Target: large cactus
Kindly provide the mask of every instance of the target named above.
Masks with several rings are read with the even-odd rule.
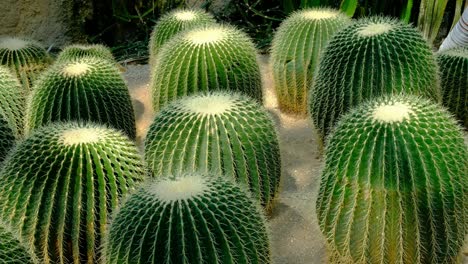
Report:
[[[172,38],[163,48],[159,54],[153,72],[152,80],[150,85],[152,94],[153,108],[157,111],[170,101],[182,96],[202,91],[225,90],[238,91],[255,98],[258,102],[262,102],[262,91],[260,70],[256,58],[256,50],[252,42],[246,34],[230,26],[222,25],[213,25],[186,31]]]
[[[468,154],[461,128],[446,110],[429,100],[407,95],[379,98],[365,103],[343,116],[328,139],[326,150],[326,164],[323,172],[317,204],[317,211],[320,227],[330,246],[340,261],[335,259],[333,263],[404,263],[423,264],[456,263],[462,247],[468,221]]]
[[[292,113],[303,116],[307,115],[307,95],[313,80],[313,75],[319,61],[322,50],[332,36],[339,30],[348,25],[351,21],[349,17],[337,10],[321,8],[315,8],[298,11],[293,13],[281,24],[272,41],[271,64],[279,107],[283,112]]]
[[[25,94],[29,93],[32,87],[33,82],[37,79],[38,75],[50,64],[51,60],[46,50],[42,46],[41,44],[33,40],[25,38],[8,37],[0,38],[0,65],[4,65],[10,68],[16,74],[24,89]]]
[[[440,67],[441,75],[441,84],[443,97],[442,102],[461,122],[467,130],[468,128],[468,48],[455,48],[457,49],[448,50],[435,54]]]
[[[25,109],[25,103],[26,99],[25,95],[22,90],[21,86],[17,79],[12,75],[8,68],[0,65],[0,113],[5,119],[10,127],[13,131],[13,135],[18,139],[22,136],[24,123],[23,117]]]
[[[216,177],[212,174],[191,173],[161,178],[156,181],[146,185],[128,199],[115,215],[111,224],[105,247],[105,263],[112,264],[143,263],[149,264],[190,263],[208,263],[213,264],[236,263],[248,263],[265,264],[270,263],[270,255],[269,242],[265,221],[260,208],[248,195],[245,190],[224,177]]]
[[[103,59],[113,64],[117,64],[115,60],[110,49],[103,45],[99,44],[87,45],[74,44],[65,47],[59,54],[55,62],[69,62],[78,59],[86,57],[95,57]]]
[[[330,41],[324,51],[310,96],[310,110],[313,120],[321,138],[325,137],[330,131],[342,114],[346,113],[350,108],[359,104],[364,100],[387,94],[409,93],[423,96],[433,99],[438,102],[441,100],[441,94],[436,61],[430,48],[419,32],[414,28],[398,20],[382,17],[372,17],[361,19],[336,34]]]
[[[123,79],[116,67],[103,59],[87,57],[64,63],[54,64],[37,82],[27,107],[25,129],[27,133],[36,128],[55,121],[66,121],[70,120],[89,121],[107,124],[124,131],[131,139],[135,139],[136,135],[135,117],[129,92]]]
[[[9,264],[39,264],[39,261],[35,255],[33,249],[25,242],[21,240],[18,236],[6,223],[0,222],[0,263]]]
[[[181,31],[192,29],[199,26],[214,24],[217,22],[212,15],[200,9],[176,9],[163,15],[158,21],[154,27],[150,39],[149,44],[150,64],[154,65],[155,60],[159,51],[163,45],[165,43],[171,38]]]
[[[148,131],[145,143],[145,160],[156,176],[195,170],[209,171],[235,178],[240,182],[249,186],[254,196],[269,210],[278,191],[281,172],[281,164],[278,140],[273,122],[267,112],[258,104],[246,96],[221,92],[215,92],[207,95],[202,94],[183,98],[170,104],[156,116]]]
[[[0,174],[0,210],[6,221],[15,225],[21,236],[34,245],[37,255],[43,259],[43,263],[98,263],[100,256],[98,252],[103,235],[107,228],[109,216],[118,205],[121,198],[143,178],[144,174],[143,162],[135,145],[122,132],[99,125],[68,123],[57,123],[38,129],[29,137],[20,143],[6,160]]]

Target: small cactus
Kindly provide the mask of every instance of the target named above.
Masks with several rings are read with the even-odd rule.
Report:
[[[179,97],[203,91],[224,90],[237,91],[248,95],[262,103],[262,90],[260,70],[256,58],[256,50],[250,38],[244,33],[230,26],[222,25],[215,25],[195,29],[179,34],[170,40],[163,48],[159,54],[153,73],[151,84],[153,107],[156,111],[169,102]]]
[[[316,128],[321,139],[328,135],[330,131],[342,114],[367,99],[371,99],[381,95],[405,93],[419,95],[432,99],[437,102],[441,102],[441,94],[438,76],[438,68],[432,52],[427,42],[415,28],[398,20],[382,17],[371,17],[361,19],[337,33],[330,41],[321,57],[321,60],[310,96],[310,112]]]
[[[271,64],[279,107],[283,112],[292,113],[302,116],[306,115],[308,111],[307,103],[308,93],[313,80],[313,75],[319,61],[322,50],[332,36],[339,30],[351,23],[349,17],[337,10],[322,8],[312,8],[298,11],[293,13],[281,24],[272,41]]]
[[[26,95],[24,94],[20,84],[16,78],[12,75],[8,68],[0,65],[0,115],[4,117],[12,131],[15,138],[20,139],[23,133],[23,122],[24,124],[23,116],[25,109],[25,100]]]
[[[7,222],[14,224],[21,236],[35,247],[36,254],[46,263],[98,263],[100,256],[98,252],[104,232],[107,230],[108,219],[112,212],[119,204],[120,199],[133,188],[144,176],[143,162],[135,145],[122,132],[99,125],[70,123],[57,123],[38,129],[18,145],[5,161],[1,171],[0,192],[0,212]]]
[[[331,263],[410,263],[414,264],[433,263],[457,263],[463,245],[468,219],[468,154],[461,129],[447,111],[431,101],[410,95],[377,98],[362,104],[342,117],[328,138],[326,150],[326,162],[322,177],[317,203],[317,213],[320,227],[327,240],[330,248],[341,261],[335,260]]]
[[[178,176],[164,177],[148,184],[129,197],[113,218],[104,248],[105,263],[110,264],[145,263],[149,264],[154,263],[168,264],[173,263],[208,263],[212,264],[235,263],[252,263],[265,264],[270,263],[269,239],[266,229],[266,224],[260,208],[253,200],[249,198],[247,193],[233,182],[223,177],[215,177],[210,174],[191,173]]]
[[[88,57],[65,63],[54,64],[37,82],[27,107],[25,129],[27,133],[36,128],[55,121],[67,121],[71,120],[88,121],[107,124],[123,131],[132,139],[136,138],[135,118],[132,103],[129,92],[122,76],[115,66],[102,59]]]
[[[217,22],[212,15],[200,9],[177,9],[162,15],[154,27],[149,42],[150,64],[154,65],[155,60],[160,49],[167,41],[181,31],[192,29],[199,26],[214,24]]]
[[[196,170],[209,171],[235,178],[239,182],[248,186],[256,198],[269,210],[278,191],[281,173],[281,162],[277,134],[272,120],[267,112],[253,100],[244,95],[221,92],[214,92],[210,94],[201,94],[183,98],[173,102],[162,110],[155,118],[148,131],[145,143],[145,160],[156,176]]]
[[[457,118],[466,129],[468,129],[468,48],[464,48],[462,47],[437,53],[436,56],[441,72],[441,84],[443,97],[442,102]]]
[[[41,44],[33,40],[24,38],[4,37],[0,39],[0,65],[4,65],[10,68],[14,72],[21,83],[25,93],[26,94],[30,92],[34,82],[42,71],[49,66],[51,60],[46,50],[41,45]]]
[[[11,264],[39,264],[38,260],[34,253],[33,249],[28,246],[28,244],[23,241],[18,237],[16,233],[11,230],[7,224],[0,222],[0,263]]]
[[[11,127],[8,122],[3,115],[0,114],[0,165],[5,158],[10,150],[14,145],[15,143],[15,137]]]
[[[79,59],[87,57],[91,57],[104,59],[113,64],[117,64],[113,56],[111,51],[106,46],[98,44],[88,45],[83,45],[73,44],[75,45],[70,45],[64,48],[59,54],[55,62],[68,62]]]

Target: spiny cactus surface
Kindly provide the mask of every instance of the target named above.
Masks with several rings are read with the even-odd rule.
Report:
[[[322,139],[328,134],[340,117],[352,107],[357,105],[365,100],[388,94],[396,94],[405,93],[419,95],[432,99],[439,103],[441,99],[441,94],[438,76],[438,68],[432,52],[426,41],[416,29],[398,20],[382,17],[370,17],[361,19],[337,33],[330,41],[322,55],[317,74],[310,96],[310,112],[315,125]]]
[[[321,52],[332,36],[339,30],[351,23],[349,17],[337,10],[322,8],[313,8],[297,11],[290,15],[280,26],[274,37],[272,42],[271,63],[275,86],[276,93],[281,111],[298,115],[305,116],[308,111],[307,96],[313,80],[313,76],[318,64]]]
[[[150,87],[152,94],[153,108],[157,111],[170,101],[182,96],[204,91],[227,90],[240,92],[250,96],[262,103],[262,91],[260,70],[256,58],[256,50],[252,42],[247,35],[231,26],[221,25],[213,25],[186,31],[172,38],[163,48],[158,55],[157,62],[154,68]]]
[[[278,139],[273,122],[267,112],[253,100],[244,95],[221,92],[214,92],[209,94],[201,94],[183,98],[173,102],[162,110],[155,118],[148,131],[145,143],[145,159],[148,165],[157,176],[196,170],[209,171],[235,178],[238,182],[248,185],[253,194],[267,209],[271,208],[274,199],[278,191],[281,173],[281,164]]]
[[[12,231],[8,225],[0,221],[0,263],[11,264],[39,264],[37,257],[36,257],[32,248],[18,237],[16,233]]]
[[[259,207],[253,200],[248,197],[246,191],[233,182],[223,177],[215,177],[211,175],[192,173],[168,177],[164,177],[146,185],[128,199],[115,215],[111,224],[105,247],[106,263],[111,264],[142,263],[208,263],[213,264],[236,263],[270,263],[269,239],[267,234],[265,220]]]
[[[0,114],[0,164],[5,158],[12,147],[14,146],[15,142],[15,138],[14,133],[11,126],[10,125],[3,115]]]
[[[212,15],[200,9],[177,9],[162,15],[154,27],[151,35],[149,44],[150,64],[154,65],[158,53],[163,45],[171,38],[181,31],[192,29],[200,26],[214,24],[217,22]]]
[[[37,130],[17,146],[12,154],[8,156],[0,173],[0,210],[6,221],[15,225],[22,237],[33,244],[37,255],[43,259],[43,263],[98,263],[100,257],[99,250],[104,232],[106,232],[109,218],[123,196],[129,192],[144,176],[143,162],[135,145],[122,132],[99,125],[70,123],[56,123]]]
[[[332,263],[434,263],[457,263],[464,240],[468,219],[468,154],[461,128],[446,110],[431,101],[408,95],[391,97],[384,97],[365,102],[347,114],[341,119],[328,139],[326,151],[326,164],[322,176],[319,194],[316,205],[320,227],[331,249],[341,260]]]
[[[33,83],[44,69],[49,66],[51,60],[47,52],[42,46],[41,44],[33,40],[24,38],[8,37],[0,38],[0,65],[4,65],[10,68],[14,72],[24,88],[24,93],[30,93]]]
[[[102,59],[88,57],[65,63],[58,63],[53,65],[37,82],[27,107],[25,130],[28,134],[32,130],[49,123],[57,121],[67,121],[71,120],[86,121],[107,124],[113,127],[124,131],[131,139],[135,139],[136,135],[135,117],[129,92],[123,78],[115,66]]]
[[[64,48],[59,54],[55,62],[69,62],[74,60],[83,58],[88,57],[92,57],[104,59],[113,64],[117,64],[115,60],[110,49],[103,45],[97,44],[88,45],[84,45],[74,44],[75,45],[70,45]]]
[[[457,49],[448,50],[436,54],[437,59],[441,73],[441,84],[443,97],[442,102],[461,122],[467,130],[468,128],[468,48],[455,48]]]
[[[23,92],[20,84],[16,78],[12,74],[9,69],[3,66],[0,66],[0,113],[5,119],[10,127],[13,131],[14,138],[20,138],[23,132],[24,120],[23,120],[25,108],[26,96]]]

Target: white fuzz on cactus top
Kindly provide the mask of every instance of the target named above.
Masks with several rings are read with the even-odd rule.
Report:
[[[406,119],[407,120],[411,119],[410,118],[410,113],[413,113],[410,106],[397,102],[391,105],[383,105],[379,106],[374,110],[373,115],[373,120],[388,123],[401,122]]]
[[[19,50],[26,47],[27,46],[27,42],[21,39],[17,38],[13,38],[9,37],[10,38],[5,38],[1,40],[0,41],[0,48],[3,48],[11,50]]]
[[[339,13],[338,12],[334,12],[330,10],[312,10],[302,13],[303,17],[307,19],[316,20],[327,19],[332,18],[338,16]]]
[[[195,30],[187,34],[187,39],[193,43],[197,45],[212,43],[222,40],[226,37],[227,33],[225,30],[218,28],[210,28],[208,29],[203,29]]]
[[[468,58],[468,52],[466,52],[460,49],[452,49],[450,50],[444,51],[443,54],[453,56],[455,57],[466,58],[464,59]]]
[[[231,96],[227,95],[217,95],[215,96],[199,96],[187,99],[182,101],[181,104],[189,111],[196,113],[211,115],[221,114],[233,107],[234,102]]]
[[[393,27],[394,26],[388,23],[373,23],[375,24],[370,24],[364,27],[360,28],[361,29],[357,32],[362,36],[365,37],[369,37],[386,33],[390,31]]]
[[[199,176],[191,176],[180,177],[175,179],[168,179],[153,183],[152,187],[149,190],[161,200],[161,201],[168,202],[179,200],[186,200],[196,196],[200,195],[210,189],[203,178]]]
[[[69,64],[63,68],[62,73],[66,76],[72,77],[75,76],[81,76],[87,73],[90,69],[90,65],[82,62],[75,62],[77,63],[73,63]]]
[[[180,12],[176,12],[174,15],[177,20],[186,21],[192,20],[196,17],[194,12],[190,11],[182,11]]]
[[[62,141],[64,145],[71,146],[86,143],[93,143],[98,142],[101,138],[100,134],[101,130],[102,129],[96,128],[79,128],[77,129],[72,129],[64,131],[61,136]]]

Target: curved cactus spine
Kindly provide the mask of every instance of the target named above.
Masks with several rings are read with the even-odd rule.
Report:
[[[134,111],[129,92],[122,76],[115,66],[102,59],[88,57],[65,63],[54,64],[37,82],[27,106],[25,129],[27,133],[36,128],[55,121],[67,121],[71,120],[82,121],[89,121],[106,124],[122,130],[132,139],[136,139],[136,131]]]
[[[23,131],[23,122],[24,124],[23,116],[25,109],[26,99],[20,84],[16,78],[12,75],[8,68],[0,65],[0,115],[4,117],[12,131],[14,136],[18,139],[22,137]]]
[[[318,64],[320,57],[323,48],[334,34],[339,30],[351,23],[349,17],[337,10],[322,8],[312,8],[298,11],[293,13],[281,24],[272,41],[271,64],[279,107],[283,112],[292,113],[302,116],[306,115],[308,111],[307,103],[308,93],[313,80],[314,72]]]
[[[109,48],[103,45],[97,44],[87,45],[83,45],[73,44],[75,45],[70,45],[64,48],[59,54],[55,62],[68,62],[79,59],[88,57],[99,58],[106,60],[113,64],[117,64],[113,55]]]
[[[5,158],[10,150],[14,146],[15,142],[15,138],[14,133],[10,125],[3,115],[0,114],[0,165]]]
[[[436,53],[436,56],[441,73],[441,84],[443,97],[442,102],[457,118],[466,129],[468,129],[468,48],[458,48]]]
[[[342,114],[346,113],[350,108],[357,105],[367,99],[371,99],[381,95],[406,93],[424,96],[440,103],[441,95],[437,64],[429,46],[418,30],[398,20],[382,17],[370,17],[361,19],[337,33],[330,41],[322,55],[317,74],[310,96],[310,113],[321,138],[327,136]]]
[[[40,263],[38,259],[35,255],[33,250],[28,244],[21,240],[15,232],[10,229],[9,225],[8,225],[0,221],[0,262],[10,264],[38,264]]]
[[[178,33],[187,30],[206,25],[215,24],[216,22],[212,15],[200,9],[176,9],[163,15],[157,22],[152,31],[149,43],[150,65],[154,65],[158,53],[161,48],[167,41]]]
[[[468,154],[461,129],[447,111],[431,101],[408,95],[378,98],[362,104],[342,117],[327,141],[325,170],[323,171],[317,205],[317,213],[321,230],[325,236],[332,251],[341,259],[339,263],[457,263],[460,255],[467,229],[468,217]]]
[[[113,210],[117,207],[121,198],[131,190],[145,176],[143,162],[135,145],[122,132],[99,125],[70,123],[56,123],[38,129],[18,145],[5,161],[1,171],[2,179],[0,183],[0,205],[1,215],[18,230],[21,236],[33,245],[38,256],[46,263],[98,263],[100,256],[98,252],[103,235],[107,229],[108,219]]]
[[[256,58],[256,50],[250,38],[244,33],[230,26],[222,25],[214,25],[194,29],[177,35],[166,44],[158,55],[150,86],[152,94],[153,107],[156,111],[169,102],[179,97],[203,91],[226,90],[241,92],[252,97],[262,103],[262,88],[260,70]]]
[[[145,160],[156,176],[196,170],[209,171],[235,178],[238,182],[248,185],[253,194],[267,210],[271,209],[279,187],[281,172],[281,163],[278,139],[273,122],[267,112],[262,107],[246,96],[221,92],[216,92],[206,95],[202,94],[183,98],[175,101],[166,107],[156,116],[147,133],[145,144]]]
[[[14,72],[21,83],[24,90],[25,94],[29,93],[32,89],[33,83],[44,69],[49,66],[51,60],[47,52],[40,43],[30,39],[10,37],[0,38],[0,65],[4,65],[10,68]]]
[[[212,264],[233,263],[252,263],[265,264],[270,263],[270,255],[269,242],[265,220],[259,207],[248,195],[246,191],[224,177],[217,177],[213,174],[206,174],[192,173],[162,178],[146,185],[130,197],[114,216],[105,245],[105,251],[106,263],[113,264],[142,263],[208,263]]]

